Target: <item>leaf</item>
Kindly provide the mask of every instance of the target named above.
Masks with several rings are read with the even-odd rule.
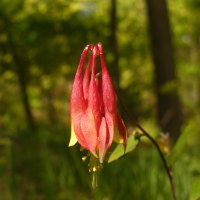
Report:
[[[171,153],[167,158],[169,164],[172,165],[181,154],[184,148],[188,138],[189,133],[191,133],[191,128],[189,125],[186,129],[181,135],[175,145],[174,148],[173,148]]]
[[[200,177],[194,180],[196,181],[193,182],[190,194],[190,200],[200,200]]]
[[[110,156],[108,160],[108,164],[109,163],[118,159],[124,155],[134,150],[139,141],[137,138],[136,140],[134,135],[130,135],[128,138],[126,150],[124,153],[124,145],[122,144],[118,144],[116,148],[115,148],[113,152]]]

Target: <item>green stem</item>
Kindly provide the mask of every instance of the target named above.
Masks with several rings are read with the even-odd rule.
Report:
[[[150,140],[157,150],[159,154],[161,159],[166,172],[169,179],[171,191],[173,199],[174,200],[178,199],[176,197],[175,189],[173,181],[173,176],[172,178],[170,167],[169,167],[165,158],[158,144],[154,138],[141,126],[139,124],[129,113],[126,107],[123,103],[120,96],[119,95],[116,90],[115,90],[119,101],[122,107],[130,121],[143,133],[146,137]]]

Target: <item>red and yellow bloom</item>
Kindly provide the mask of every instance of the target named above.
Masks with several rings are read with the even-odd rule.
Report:
[[[71,94],[70,105],[71,131],[71,137],[70,141],[69,146],[72,146],[78,141],[81,146],[86,149],[90,151],[94,156],[98,157],[100,162],[102,163],[104,159],[106,152],[111,145],[113,141],[126,145],[127,141],[127,133],[126,128],[123,121],[117,112],[116,103],[116,99],[112,81],[106,66],[103,54],[103,50],[102,46],[99,42],[96,46],[91,45],[87,45],[83,51],[80,60],[77,71],[75,76]],[[98,68],[96,61],[98,56],[100,57],[100,67]],[[84,69],[85,63],[89,54],[88,62],[86,68]]]

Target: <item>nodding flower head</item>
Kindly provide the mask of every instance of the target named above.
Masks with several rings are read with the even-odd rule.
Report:
[[[108,71],[104,58],[102,44],[98,43],[97,45],[87,45],[82,52],[80,60],[75,76],[72,88],[70,103],[71,132],[71,137],[70,141],[69,146],[73,146],[77,141],[83,148],[89,150],[96,158],[97,156],[102,164],[106,153],[108,149],[111,145],[113,141],[120,143],[124,143],[124,146],[126,146],[127,140],[127,133],[126,128],[123,121],[119,115],[117,111],[116,104],[116,100],[115,93],[111,78]],[[97,57],[101,58],[100,59],[100,66],[97,66]]]

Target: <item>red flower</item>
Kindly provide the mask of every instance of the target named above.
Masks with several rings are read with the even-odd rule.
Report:
[[[75,76],[71,94],[70,105],[71,129],[71,137],[70,141],[69,146],[72,146],[78,141],[81,146],[86,149],[90,151],[94,156],[98,157],[101,163],[102,163],[107,150],[112,144],[113,140],[119,143],[124,143],[125,146],[127,142],[127,135],[126,128],[123,121],[117,112],[116,105],[116,99],[114,90],[112,82],[104,60],[103,51],[102,45],[100,43],[95,46],[91,45],[87,45],[83,51],[81,56],[79,65]],[[97,67],[96,60],[99,55],[100,59],[100,68]],[[88,59],[88,63],[85,70],[84,69],[85,62],[89,53],[91,52]]]

